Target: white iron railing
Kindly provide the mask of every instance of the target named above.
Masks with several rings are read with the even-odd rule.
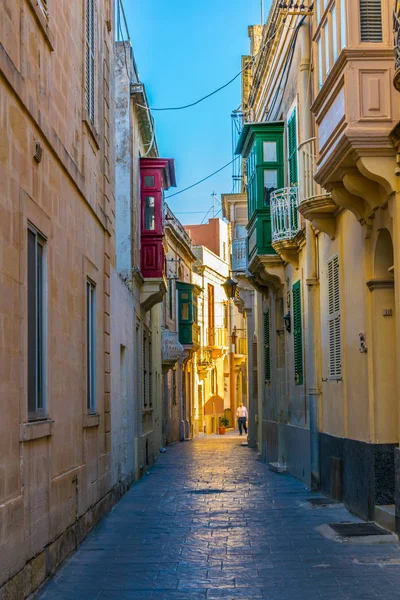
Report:
[[[271,214],[272,242],[293,239],[299,230],[299,215],[297,210],[298,202],[298,187],[287,187],[273,191],[270,198]]]
[[[240,238],[232,240],[232,272],[245,272],[247,269],[248,256],[247,243],[247,237],[245,238]]]

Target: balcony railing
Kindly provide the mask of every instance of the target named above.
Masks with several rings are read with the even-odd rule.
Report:
[[[235,352],[236,354],[247,355],[247,338],[243,337],[239,338],[235,341]]]
[[[299,204],[304,200],[323,195],[326,193],[314,180],[314,174],[316,170],[316,138],[311,138],[301,143],[298,147],[299,165]]]
[[[199,368],[203,369],[207,369],[212,367],[213,363],[212,354],[211,350],[203,348],[201,348],[197,353],[197,364]]]
[[[273,191],[271,194],[271,216],[272,238],[273,243],[294,238],[299,230],[299,215],[297,210],[298,202],[298,187],[287,187]]]
[[[223,328],[208,328],[208,346],[213,347],[223,347],[228,345],[228,340],[227,329]]]
[[[248,260],[247,237],[245,238],[240,238],[232,240],[232,272],[246,272],[247,268]]]

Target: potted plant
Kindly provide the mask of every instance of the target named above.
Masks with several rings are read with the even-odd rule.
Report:
[[[225,414],[220,418],[219,430],[219,434],[223,436],[226,432],[226,428],[229,424],[229,420],[227,418]]]

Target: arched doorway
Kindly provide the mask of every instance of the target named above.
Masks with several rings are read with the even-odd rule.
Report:
[[[393,263],[393,245],[390,233],[387,229],[381,229],[378,234],[375,248],[373,269],[374,277],[368,284],[372,294],[372,343],[374,403],[375,441],[379,443],[396,443],[398,436],[397,408],[396,355],[396,338],[394,280]]]

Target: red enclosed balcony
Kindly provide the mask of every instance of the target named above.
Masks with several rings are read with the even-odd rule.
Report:
[[[150,158],[141,158],[140,163],[140,187],[141,207],[141,249],[140,253],[141,263],[141,271],[144,281],[142,288],[142,305],[147,311],[156,304],[162,301],[163,296],[166,292],[165,268],[164,233],[163,197],[164,190],[176,185],[174,159]]]

